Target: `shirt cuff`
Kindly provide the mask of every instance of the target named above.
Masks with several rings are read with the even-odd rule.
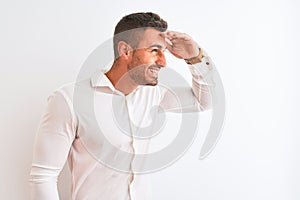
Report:
[[[212,75],[215,67],[214,64],[211,59],[204,50],[203,52],[203,56],[201,60],[201,62],[194,64],[189,64],[188,66],[191,73],[193,77],[197,82],[202,84],[209,85],[213,84]]]

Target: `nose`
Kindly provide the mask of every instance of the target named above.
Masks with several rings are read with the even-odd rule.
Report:
[[[166,59],[163,51],[159,50],[161,51],[158,51],[156,63],[157,65],[161,65],[162,67],[166,67]]]

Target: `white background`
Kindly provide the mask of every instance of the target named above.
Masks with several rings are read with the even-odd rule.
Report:
[[[41,114],[46,104],[47,96],[62,84],[74,81],[83,62],[94,49],[112,36],[114,27],[118,20],[126,14],[138,11],[153,11],[158,13],[169,22],[170,29],[186,32],[193,36],[206,50],[214,60],[222,79],[226,95],[226,119],[222,137],[212,154],[204,160],[198,160],[201,140],[200,136],[182,159],[170,167],[155,174],[153,184],[154,200],[177,199],[204,200],[300,200],[300,158],[299,100],[299,50],[300,40],[299,17],[300,2],[295,0],[282,0],[242,1],[238,0],[182,1],[162,1],[120,0],[116,1],[76,0],[71,1],[63,0],[42,1],[38,0],[16,0],[6,1],[2,0],[0,4],[0,92],[0,121],[1,125],[0,140],[0,198],[8,200],[29,199],[28,179],[34,138]],[[69,177],[66,168],[61,179],[60,188],[62,200],[68,199]]]

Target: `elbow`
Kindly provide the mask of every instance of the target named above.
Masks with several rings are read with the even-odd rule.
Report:
[[[32,165],[29,178],[29,183],[32,184],[50,183],[57,183],[59,172],[60,170],[57,168],[50,167],[48,166]]]

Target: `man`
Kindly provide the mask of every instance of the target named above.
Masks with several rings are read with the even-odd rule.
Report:
[[[67,159],[68,160],[72,176],[72,199],[81,200],[101,199],[106,200],[144,200],[149,199],[149,195],[147,177],[141,173],[151,171],[157,163],[152,161],[145,156],[141,157],[138,155],[146,155],[151,145],[151,137],[155,134],[160,132],[161,124],[161,110],[178,112],[202,111],[211,107],[211,97],[209,93],[209,85],[203,77],[212,72],[214,67],[210,59],[188,34],[172,31],[167,31],[167,23],[156,14],[152,13],[135,13],[123,17],[115,28],[114,39],[114,47],[115,59],[110,69],[93,75],[90,79],[64,86],[53,93],[49,99],[47,110],[42,119],[37,137],[31,173],[31,199],[54,200],[59,199],[57,189],[57,178]],[[184,59],[189,66],[193,76],[193,88],[179,88],[172,91],[166,87],[158,84],[158,73],[166,66],[165,49],[178,58]]]

